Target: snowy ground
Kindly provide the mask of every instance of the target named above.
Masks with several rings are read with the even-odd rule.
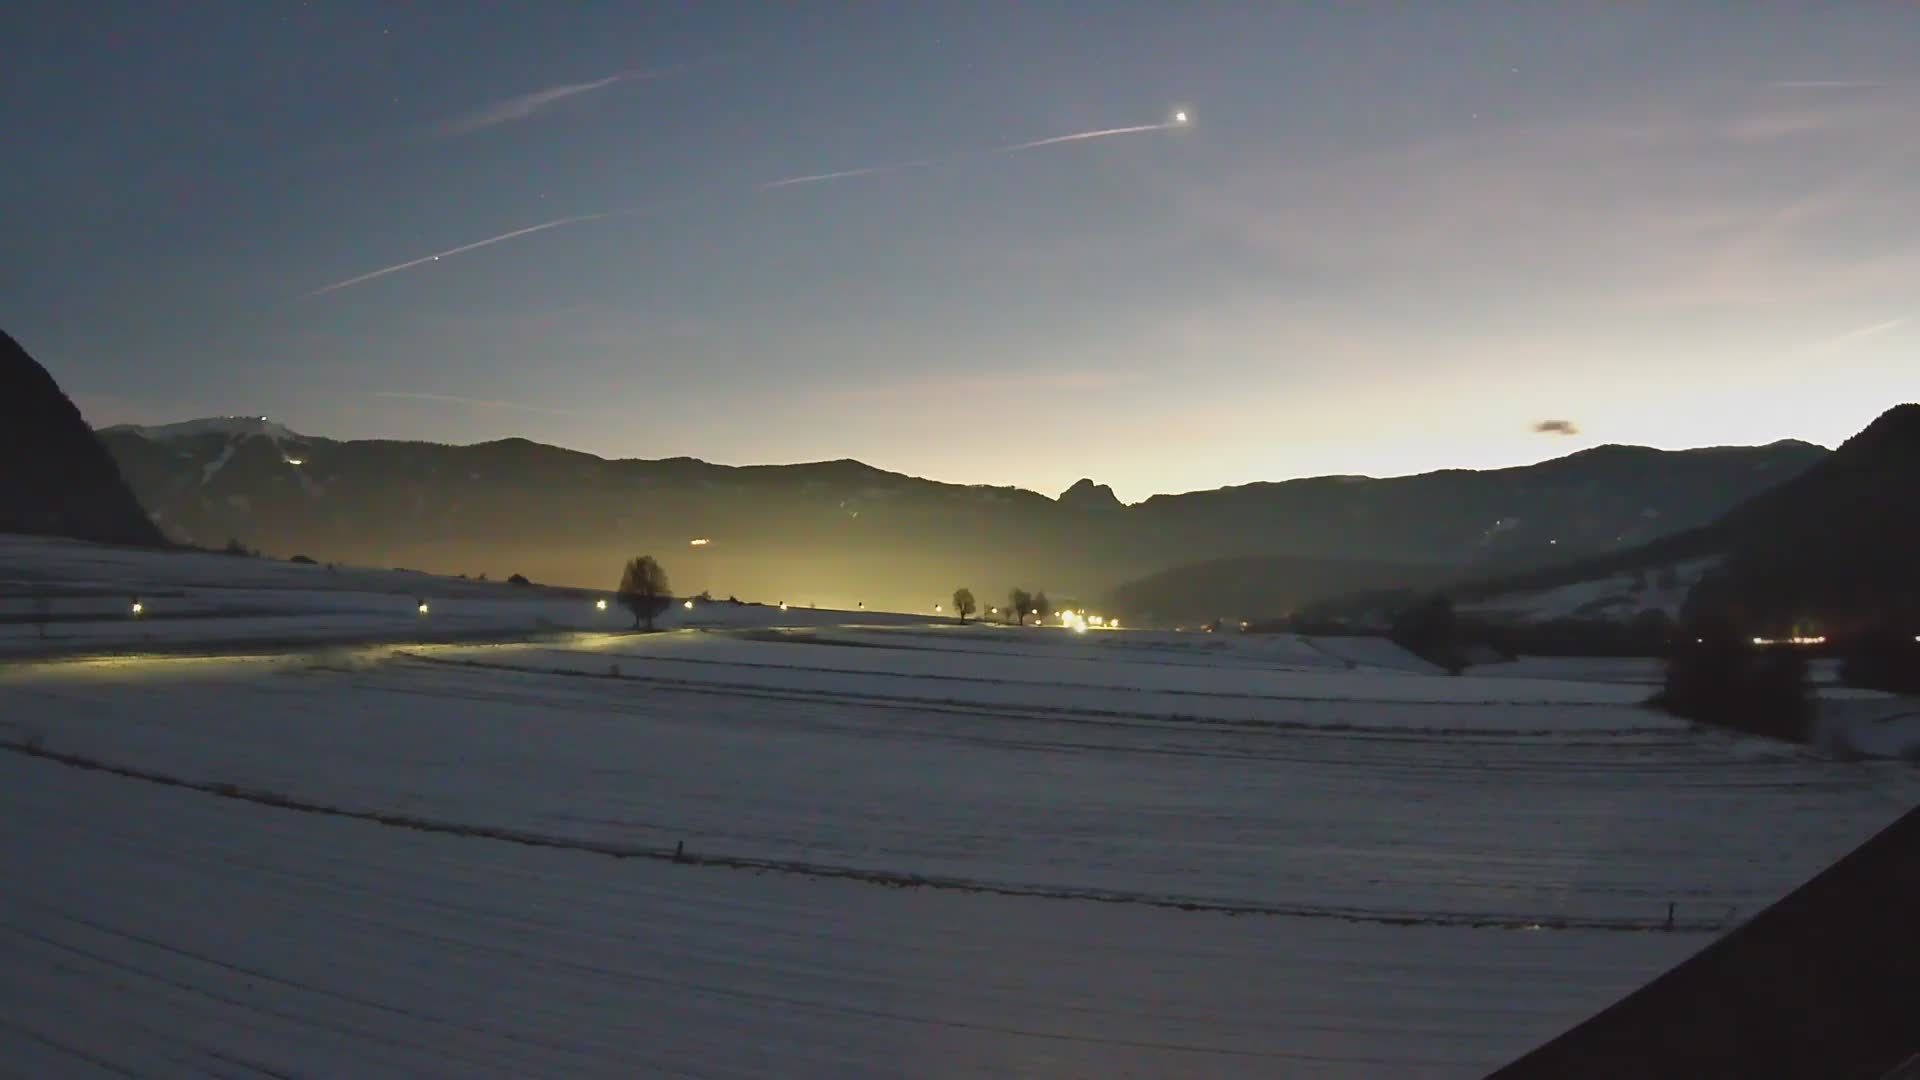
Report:
[[[1459,606],[1460,613],[1490,620],[1526,623],[1563,619],[1609,619],[1622,622],[1646,611],[1655,610],[1677,619],[1682,604],[1693,585],[1717,564],[1717,557],[1610,575],[1538,591],[1502,594]]]
[[[1539,1043],[1684,958],[1896,817],[1920,796],[1920,772],[1893,762],[1839,762],[1782,745],[1701,734],[1634,706],[1646,687],[1576,665],[1447,679],[1383,642],[942,626],[907,617],[718,606],[677,611],[668,634],[613,634],[587,595],[313,567],[0,539],[0,586],[88,590],[133,579],[179,608],[164,637],[109,610],[43,641],[28,627],[0,625],[0,834],[9,880],[0,901],[0,1060],[25,1075],[1475,1076]],[[423,643],[408,598],[429,590],[464,633],[497,641]],[[237,620],[262,619],[245,654],[223,649]],[[232,614],[266,595],[283,606],[275,616]]]

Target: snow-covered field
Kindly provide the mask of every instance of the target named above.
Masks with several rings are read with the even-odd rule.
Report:
[[[1382,641],[957,627],[911,617],[723,605],[674,610],[669,633],[628,635],[585,594],[209,556],[161,556],[0,537],[0,619],[18,613],[23,589],[164,594],[171,619],[101,618],[0,629],[0,841],[8,876],[0,895],[0,1061],[24,1075],[1474,1076],[1534,1046],[1677,962],[1888,823],[1920,797],[1920,772],[1896,762],[1839,762],[1777,744],[1702,734],[1634,706],[1646,689],[1614,669],[1561,666],[1447,679]],[[411,598],[431,592],[434,633],[423,633]]]

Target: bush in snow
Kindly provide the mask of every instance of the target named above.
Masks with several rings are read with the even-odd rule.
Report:
[[[1804,743],[1810,739],[1813,708],[1806,682],[1806,658],[1796,647],[1758,646],[1738,632],[1731,620],[1700,615],[1688,621],[1668,659],[1664,685],[1651,704],[1688,719],[1745,732]]]
[[[1420,658],[1443,668],[1453,675],[1457,675],[1467,666],[1466,659],[1457,639],[1457,622],[1452,604],[1446,596],[1437,594],[1397,614],[1393,622],[1389,639]]]
[[[1849,644],[1840,668],[1841,679],[1852,685],[1904,694],[1920,694],[1920,642],[1912,635],[1889,629],[1880,629],[1862,635]]]

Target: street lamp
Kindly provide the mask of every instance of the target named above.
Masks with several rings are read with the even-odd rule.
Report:
[[[597,599],[595,603],[596,609],[600,611],[606,611],[608,606],[606,599]]]

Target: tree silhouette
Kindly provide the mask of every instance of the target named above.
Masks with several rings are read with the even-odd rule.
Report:
[[[1035,615],[1037,624],[1043,621],[1046,616],[1051,613],[1051,605],[1044,591],[1037,591],[1031,598],[1031,609]]]
[[[1015,622],[1023,625],[1033,601],[1032,595],[1022,588],[1016,587],[1009,591],[1009,613]]]
[[[952,599],[954,609],[959,616],[961,623],[964,624],[969,616],[978,610],[976,601],[974,596],[968,588],[962,587],[953,592]]]
[[[670,585],[665,571],[652,556],[643,555],[630,560],[626,565],[617,592],[618,602],[634,614],[636,629],[644,622],[646,630],[652,631],[654,617],[664,610],[670,601]]]

